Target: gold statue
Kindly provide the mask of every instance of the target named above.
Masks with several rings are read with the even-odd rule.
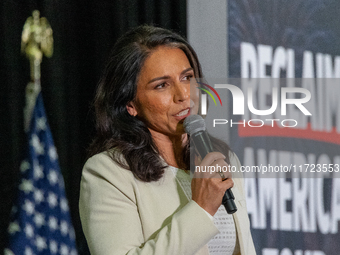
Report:
[[[45,17],[40,18],[40,14],[38,10],[34,10],[32,16],[26,19],[22,32],[21,51],[26,55],[30,62],[31,82],[29,82],[26,88],[26,105],[24,111],[24,119],[25,130],[28,131],[29,129],[32,114],[35,104],[37,95],[41,92],[40,78],[41,76],[40,67],[42,60],[43,54],[47,57],[51,57],[53,53],[53,32],[49,23]]]
[[[21,51],[26,54],[30,61],[31,65],[31,75],[32,81],[40,79],[40,65],[42,60],[43,54],[47,57],[51,57],[53,53],[53,32],[51,26],[45,17],[40,18],[40,14],[38,10],[34,10],[32,16],[27,19],[24,25],[22,34]]]

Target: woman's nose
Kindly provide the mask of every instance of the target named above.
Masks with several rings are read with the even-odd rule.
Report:
[[[190,97],[190,84],[184,84],[179,82],[179,83],[176,84],[175,88],[174,101],[176,102],[180,102],[188,100]]]

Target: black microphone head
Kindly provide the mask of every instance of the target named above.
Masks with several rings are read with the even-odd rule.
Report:
[[[197,115],[191,115],[186,118],[185,119],[183,123],[184,129],[187,134],[192,135],[197,132],[206,130],[206,126],[204,120],[201,116]]]

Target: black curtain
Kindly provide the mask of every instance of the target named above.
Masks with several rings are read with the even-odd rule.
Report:
[[[0,68],[1,90],[0,97],[1,113],[0,139],[1,151],[0,194],[1,198],[0,207],[0,246],[1,253],[7,241],[6,234],[9,219],[10,211],[16,195],[19,173],[19,166],[26,141],[23,129],[23,111],[25,100],[25,88],[29,78],[29,62],[20,52],[22,28],[27,18],[32,15],[33,10],[38,9],[42,17],[46,17],[52,26],[54,41],[54,54],[52,58],[48,59],[44,57],[42,64],[42,92],[48,119],[57,149],[59,157],[59,161],[65,181],[67,194],[70,204],[71,214],[77,237],[77,243],[80,254],[88,254],[86,243],[82,233],[78,212],[79,187],[82,167],[86,159],[86,150],[94,134],[94,124],[92,110],[90,106],[103,67],[111,48],[119,36],[132,27],[142,24],[151,24],[171,29],[185,36],[186,32],[186,0],[95,0],[91,1],[69,0],[2,0],[0,4]]]

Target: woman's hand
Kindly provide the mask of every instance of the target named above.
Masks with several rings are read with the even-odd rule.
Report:
[[[195,171],[191,184],[192,198],[196,203],[213,216],[217,211],[219,207],[222,203],[222,199],[226,190],[233,187],[233,182],[231,178],[231,173],[227,171],[223,173],[226,179],[222,180],[222,178],[217,171],[211,173],[211,172],[207,170],[206,172]],[[225,169],[229,165],[224,161],[225,157],[222,153],[218,152],[213,152],[208,154],[207,154],[201,162],[200,168],[204,168],[208,169],[208,165],[209,166],[214,166],[216,170],[218,166]]]

